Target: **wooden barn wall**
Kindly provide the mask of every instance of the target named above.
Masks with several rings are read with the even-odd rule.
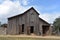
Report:
[[[47,25],[49,26],[48,36],[50,33],[50,25],[39,19],[39,31],[41,35],[43,35],[42,31],[43,33],[42,29],[43,31],[42,26],[44,25],[48,26]]]
[[[8,20],[8,27],[6,28],[8,28],[7,32],[8,30],[8,34],[16,34],[16,18],[11,18],[13,19]]]
[[[27,17],[26,17],[27,19],[26,19],[26,26],[28,28],[29,31],[28,31],[30,35],[30,30],[29,29],[30,29],[30,26],[34,26],[34,34],[38,34],[38,25],[39,25],[38,21],[39,21],[39,17],[38,14],[34,10],[30,10],[29,12],[27,12]],[[33,14],[32,14],[33,13]],[[33,15],[33,16],[32,16]]]
[[[8,19],[8,29],[7,33],[10,34],[20,34],[18,33],[22,34],[22,24],[24,24],[24,34],[30,34],[30,26],[34,26],[34,34],[39,35],[40,35],[40,31],[42,35],[42,25],[43,25],[47,24],[43,22],[44,21],[39,20],[39,16],[32,8],[31,10],[25,13],[24,15],[15,17],[10,19]]]
[[[34,33],[37,34],[38,34],[38,30],[39,20],[38,14],[33,10],[31,10],[25,14],[24,15],[15,17],[9,20],[8,21],[8,34],[19,34],[20,31],[20,34],[22,29],[21,28],[22,24],[24,24],[24,34],[30,34],[30,26],[34,26]],[[33,17],[32,15],[33,12]],[[19,28],[20,28],[20,29],[19,30]]]

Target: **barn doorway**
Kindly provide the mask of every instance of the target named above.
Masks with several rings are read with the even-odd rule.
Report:
[[[30,26],[30,33],[34,33],[34,26]]]
[[[24,32],[24,24],[22,24],[22,35]]]
[[[42,27],[43,35],[44,37],[44,35],[48,35],[49,27],[50,26],[43,25]]]

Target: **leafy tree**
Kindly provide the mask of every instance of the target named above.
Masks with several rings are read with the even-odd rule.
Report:
[[[54,27],[56,32],[59,34],[60,30],[60,17],[56,18],[53,24]]]

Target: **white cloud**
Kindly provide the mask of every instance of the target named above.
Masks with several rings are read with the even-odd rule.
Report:
[[[41,13],[39,17],[40,17],[50,23],[53,23],[56,18],[60,16],[60,13],[59,13],[53,12],[55,13],[42,13],[44,14]]]
[[[2,21],[2,23],[8,22],[4,20],[7,20],[7,18],[14,15],[19,14],[26,10],[28,8],[23,6],[22,6],[20,2],[18,1],[14,2],[7,0],[9,1],[5,0],[1,5],[0,3],[0,21]]]
[[[3,14],[7,14],[8,11],[10,7],[13,3],[10,1],[7,1],[3,2],[0,6],[0,15]]]
[[[22,4],[24,5],[28,5],[29,1],[28,3],[28,0],[22,0]]]

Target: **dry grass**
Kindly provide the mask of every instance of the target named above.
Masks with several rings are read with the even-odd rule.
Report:
[[[60,37],[56,36],[34,36],[22,35],[0,35],[0,40],[60,40]]]
[[[24,37],[0,37],[0,40],[60,40],[60,39],[56,39],[46,38],[36,38]]]

